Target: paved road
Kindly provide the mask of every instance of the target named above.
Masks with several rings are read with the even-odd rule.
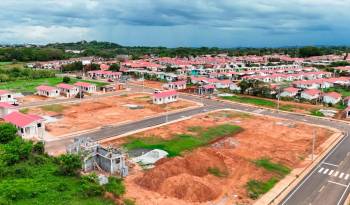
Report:
[[[336,205],[341,204],[349,193],[350,179],[350,139],[347,135],[302,181],[281,203],[281,205],[308,205],[312,204],[317,205]],[[265,115],[314,124],[333,127],[341,130],[345,133],[350,133],[350,125],[342,122],[338,122],[314,117],[273,111],[274,110],[261,109],[254,107],[240,104],[223,102],[200,98],[195,96],[185,95],[179,97],[203,103],[203,107],[169,114],[167,118],[165,115],[145,119],[118,126],[111,126],[86,134],[76,137],[89,137],[95,140],[99,140],[119,135],[136,130],[162,124],[166,122],[180,119],[204,112],[227,108],[239,110],[252,113],[257,113]],[[72,137],[57,141],[52,141],[47,143],[47,149],[68,144],[72,141]],[[151,91],[148,89],[142,88],[145,91]]]

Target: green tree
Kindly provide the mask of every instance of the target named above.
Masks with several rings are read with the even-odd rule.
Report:
[[[2,150],[3,152],[1,156],[2,161],[6,164],[8,165],[12,165],[22,160],[28,159],[29,156],[32,151],[33,144],[29,141],[26,141],[19,137],[16,137],[15,139],[4,145]]]
[[[3,123],[5,124],[0,124],[0,143],[5,144],[15,139],[16,137],[17,129],[14,125],[7,123]]]
[[[119,197],[123,195],[125,192],[125,187],[123,183],[123,180],[120,178],[113,177],[109,177],[108,179],[108,183],[105,185],[106,191],[110,192]]]
[[[317,47],[309,46],[305,46],[307,47],[300,48],[299,51],[299,56],[301,57],[305,57],[318,56],[322,55],[321,49]]]
[[[79,155],[71,154],[64,154],[59,157],[58,160],[60,170],[58,171],[63,175],[71,175],[69,176],[77,175],[82,165]]]
[[[64,76],[62,82],[65,83],[69,83],[71,81],[70,77],[66,76]]]
[[[114,71],[115,71],[119,72],[120,68],[120,65],[116,63],[115,63],[111,65],[110,66],[109,70]]]

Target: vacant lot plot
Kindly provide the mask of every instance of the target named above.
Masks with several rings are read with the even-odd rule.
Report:
[[[127,137],[108,142],[105,144],[124,146],[130,149],[141,148],[151,149],[160,148],[169,151],[171,157],[159,161],[154,168],[148,171],[134,170],[132,175],[128,176],[126,180],[128,197],[136,198],[137,204],[197,204],[211,202],[222,204],[251,204],[260,196],[270,190],[273,186],[293,169],[305,167],[310,162],[307,158],[311,152],[313,131],[317,131],[316,153],[319,153],[325,149],[325,142],[333,132],[323,128],[310,126],[305,124],[292,122],[279,119],[256,116],[228,111],[220,111],[161,127],[156,128]],[[177,142],[182,139],[183,143]]]
[[[38,107],[29,109],[28,113],[33,113],[55,117],[58,121],[49,123],[46,126],[48,133],[55,136],[58,136],[70,133],[111,125],[132,120],[137,120],[163,112],[168,111],[172,111],[197,105],[196,104],[188,101],[179,100],[179,101],[166,105],[156,105],[152,104],[151,96],[147,94],[134,94],[130,95],[100,98],[75,104],[50,105],[48,106]]]
[[[164,82],[155,81],[145,80],[144,82],[142,81],[136,80],[132,82],[135,84],[140,85],[144,85],[146,87],[157,89],[162,89],[162,84],[163,86]]]

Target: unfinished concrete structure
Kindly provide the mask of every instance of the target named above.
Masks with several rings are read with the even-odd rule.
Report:
[[[128,176],[128,167],[126,164],[126,152],[120,148],[119,149],[108,147],[106,148],[88,138],[75,138],[73,143],[67,147],[67,153],[76,154],[80,154],[83,159],[83,167],[82,167],[85,172],[89,172],[94,170],[98,170],[107,172],[111,174],[119,174],[123,177]]]

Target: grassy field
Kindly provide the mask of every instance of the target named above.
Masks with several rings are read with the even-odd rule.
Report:
[[[66,107],[62,105],[58,104],[51,104],[53,105],[48,105],[40,107],[42,110],[55,112],[58,113],[62,113]]]
[[[313,109],[315,110],[311,110],[310,113],[312,115],[320,117],[324,117],[324,114],[317,109]]]
[[[291,169],[281,164],[272,162],[267,158],[263,158],[253,161],[253,162],[257,167],[262,168],[268,171],[273,173],[275,176],[266,181],[262,181],[256,180],[253,179],[247,182],[246,188],[250,198],[255,199],[259,198],[259,196],[264,194],[268,192],[269,190],[273,188],[276,183],[287,175],[291,172]]]
[[[338,87],[334,87],[330,88],[324,89],[324,92],[336,92],[340,93],[343,97],[350,96],[350,89]]]
[[[48,204],[63,205],[69,204],[74,205],[86,204],[87,205],[112,205],[114,203],[101,197],[86,197],[81,194],[82,188],[81,180],[78,177],[57,175],[58,165],[53,162],[53,159],[42,156],[36,156],[36,157],[9,167],[1,167],[0,172],[0,204],[12,204],[25,205],[40,204],[44,205]]]
[[[35,88],[40,85],[45,85],[54,86],[62,82],[63,78],[58,77],[55,77],[51,78],[34,79],[30,80],[19,80],[2,83],[0,83],[0,89],[6,90],[10,90],[14,92],[35,92]],[[86,80],[75,79],[71,78],[70,84],[72,84],[79,81],[95,83],[98,86],[102,86],[108,84],[106,83],[98,82]]]
[[[196,133],[194,135],[184,134],[177,135],[173,137],[173,138],[169,140],[165,140],[158,137],[138,138],[132,138],[124,145],[127,149],[131,150],[140,148],[149,149],[161,149],[166,151],[169,153],[169,157],[178,156],[184,151],[192,150],[198,147],[207,145],[209,143],[213,140],[220,138],[225,136],[234,134],[242,130],[239,126],[224,124],[225,125],[220,125],[212,127],[205,129],[199,129],[197,128],[193,130]]]
[[[267,100],[257,98],[253,98],[240,96],[224,96],[223,99],[229,100],[242,103],[246,103],[261,106],[268,107],[272,108],[277,106],[277,104],[275,102]]]

